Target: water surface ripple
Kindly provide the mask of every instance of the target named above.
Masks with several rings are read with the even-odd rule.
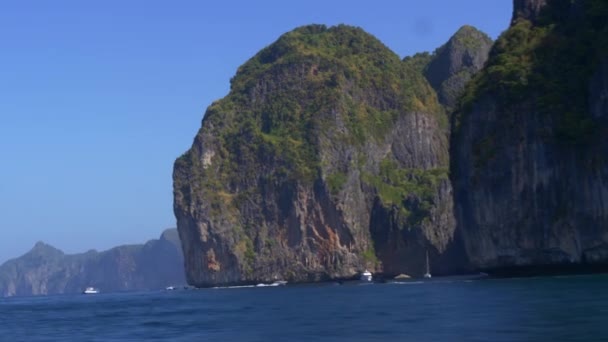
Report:
[[[396,341],[608,341],[608,275],[469,281],[434,281],[398,284],[350,285],[338,286],[326,284],[322,285],[226,289],[211,289],[184,291],[9,298],[0,300],[0,340],[21,341],[182,341],[207,340],[230,341]]]

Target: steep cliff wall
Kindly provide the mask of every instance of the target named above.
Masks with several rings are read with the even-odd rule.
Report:
[[[188,281],[196,286],[264,281],[281,278],[293,281],[307,281],[354,276],[365,268],[390,274],[402,273],[423,274],[425,250],[430,252],[433,265],[438,273],[463,266],[462,253],[455,253],[452,191],[447,172],[448,162],[447,122],[434,92],[419,71],[402,61],[377,40],[360,29],[348,27],[306,26],[286,34],[242,66],[232,80],[230,94],[210,106],[191,149],[176,161],[174,172],[174,209],[184,250]]]
[[[490,39],[467,26],[433,54],[419,54],[402,62],[382,44],[358,28],[307,26],[286,34],[242,66],[233,79],[230,94],[209,107],[191,149],[176,161],[174,171],[174,209],[184,250],[188,282],[198,286],[265,281],[281,278],[297,282],[354,276],[366,267],[375,272],[421,274],[425,251],[429,251],[435,273],[452,273],[467,268],[497,268],[515,266],[606,262],[608,256],[606,167],[607,133],[608,6],[605,1],[515,0],[511,27],[495,43],[486,62]],[[449,134],[446,116],[455,109]],[[447,136],[452,140],[448,156]]]
[[[533,265],[608,262],[608,162],[605,157],[608,153],[606,91],[606,75],[608,5],[602,1],[559,1],[515,1],[515,19],[510,29],[501,36],[494,47],[487,66],[469,88],[459,112],[455,117],[452,144],[452,177],[454,181],[459,229],[463,234],[468,255],[475,266],[486,268]]]

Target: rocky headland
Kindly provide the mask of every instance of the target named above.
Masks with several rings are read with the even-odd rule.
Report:
[[[289,31],[241,66],[231,81],[230,94],[209,106],[191,148],[174,162],[174,210],[184,253],[187,281],[194,286],[206,286],[262,282],[281,278],[295,283],[353,277],[365,269],[388,276],[403,273],[415,276],[424,274],[425,256],[428,252],[434,274],[448,274],[519,267],[601,264],[608,262],[608,166],[604,160],[608,147],[605,137],[608,102],[608,7],[603,1],[515,0],[511,26],[493,43],[487,35],[467,25],[433,53],[423,53],[402,59],[363,29],[343,25],[332,27],[312,25]]]

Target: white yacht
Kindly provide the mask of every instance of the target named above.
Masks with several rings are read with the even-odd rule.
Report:
[[[426,273],[422,276],[425,278],[430,279],[432,276],[430,272],[429,264],[429,260],[428,251],[426,253]]]
[[[371,282],[372,280],[372,273],[370,272],[366,269],[362,274],[361,273],[360,280],[366,282]]]
[[[83,292],[83,294],[98,294],[99,292],[99,290],[93,287],[87,287]]]

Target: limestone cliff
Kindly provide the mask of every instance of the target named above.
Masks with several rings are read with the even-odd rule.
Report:
[[[541,10],[547,5],[547,0],[514,0],[513,8],[512,23],[514,23],[519,19],[527,20],[532,22],[536,21],[541,13]],[[557,1],[563,1],[562,0]]]
[[[474,266],[484,268],[497,268],[513,266],[608,262],[608,162],[605,157],[608,152],[608,109],[606,105],[608,90],[608,47],[607,40],[608,6],[605,1],[515,1],[514,23],[496,42],[486,67],[468,88],[459,112],[455,117],[451,160],[459,230],[463,234],[467,252]]]
[[[310,281],[354,276],[366,267],[374,272],[422,274],[425,250],[430,252],[433,273],[452,273],[465,269],[492,269],[515,266],[608,263],[607,195],[608,169],[606,162],[608,121],[608,2],[597,0],[515,0],[512,26],[495,42],[486,61],[490,41],[486,36],[466,27],[435,54],[420,54],[400,62],[396,55],[362,30],[349,27],[307,26],[286,34],[242,66],[233,79],[230,94],[210,106],[191,149],[176,161],[174,171],[174,209],[184,250],[188,282],[197,286],[265,281],[282,278],[292,281]],[[471,45],[461,38],[474,37]]]
[[[474,75],[482,69],[487,61],[489,52],[494,42],[484,33],[470,26],[463,26],[450,38],[448,42],[436,50],[431,57],[429,63],[424,69],[424,75],[437,93],[439,101],[446,109],[450,113],[456,106],[458,101],[464,90],[466,85]]]
[[[94,286],[105,292],[132,290],[158,290],[170,285],[184,285],[183,259],[176,229],[165,230],[159,240],[151,240],[142,245],[121,246],[102,252],[91,251],[80,254],[67,255],[52,246],[39,242],[26,254],[18,258],[10,260],[0,266],[0,296],[46,295],[50,294],[79,293],[88,286]]]
[[[348,278],[367,268],[375,272],[423,274],[425,250],[430,253],[434,270],[439,273],[460,268],[464,262],[454,235],[452,190],[448,177],[447,119],[432,89],[419,70],[402,61],[379,41],[360,29],[341,25],[329,28],[315,25],[300,28],[286,34],[243,65],[232,80],[230,93],[209,107],[191,149],[176,161],[174,171],[174,209],[184,250],[188,283],[198,286],[266,281],[278,278],[294,281],[310,281],[334,278]]]

